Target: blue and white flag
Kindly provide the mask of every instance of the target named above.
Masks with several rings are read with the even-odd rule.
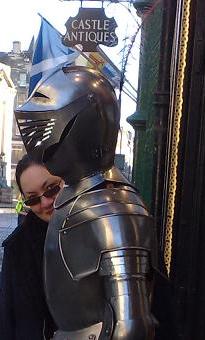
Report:
[[[61,41],[62,37],[61,33],[56,30],[46,19],[41,16],[41,24],[35,47],[30,74],[29,95],[31,94],[36,85],[43,76],[47,73],[52,71],[58,66],[62,67],[63,64],[72,64],[78,56],[79,52],[73,48],[69,48],[63,45]]]

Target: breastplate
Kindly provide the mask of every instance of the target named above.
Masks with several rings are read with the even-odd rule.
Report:
[[[152,222],[142,201],[134,188],[121,180],[117,181],[110,181],[100,177],[92,187],[83,185],[83,190],[77,190],[77,195],[72,190],[72,195],[68,195],[70,188],[65,189],[56,205],[56,209],[49,226],[45,244],[44,272],[45,276],[45,287],[48,304],[52,314],[59,328],[64,331],[76,331],[102,322],[108,333],[111,332],[113,317],[105,298],[102,278],[99,274],[101,253],[115,249],[131,248],[135,247],[152,251],[153,235],[150,231]]]

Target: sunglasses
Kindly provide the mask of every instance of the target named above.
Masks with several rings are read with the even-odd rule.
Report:
[[[55,196],[61,189],[60,185],[59,184],[61,183],[58,183],[58,184],[54,186],[50,189],[46,190],[42,195],[38,196],[32,197],[24,201],[24,203],[25,205],[30,207],[31,206],[37,205],[37,204],[41,203],[41,199],[43,196],[47,198],[51,198]]]

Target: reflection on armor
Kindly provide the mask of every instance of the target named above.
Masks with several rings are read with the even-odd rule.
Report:
[[[52,314],[60,330],[66,332],[68,339],[76,340],[80,339],[149,340],[154,339],[154,321],[150,310],[153,280],[153,269],[156,264],[156,247],[153,221],[137,191],[113,165],[114,155],[120,116],[117,107],[117,101],[111,86],[98,72],[80,67],[61,70],[41,83],[28,101],[16,114],[25,144],[29,152],[36,153],[42,152],[46,166],[52,173],[62,176],[67,184],[55,202],[55,213],[49,225],[45,246],[45,286],[48,304]],[[48,139],[44,140],[43,135],[47,130],[29,135],[26,125],[38,126],[38,117],[42,121],[52,116],[56,120]],[[23,122],[21,116],[26,113]]]

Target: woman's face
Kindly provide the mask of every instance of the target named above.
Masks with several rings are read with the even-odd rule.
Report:
[[[31,210],[41,219],[47,222],[49,222],[54,209],[53,206],[54,201],[57,195],[56,193],[50,197],[42,196],[47,190],[51,189],[59,184],[62,189],[63,185],[63,180],[59,177],[51,175],[44,166],[34,164],[31,165],[21,174],[20,181],[21,186],[25,200],[35,197],[41,196],[39,202],[35,204],[30,206]]]

